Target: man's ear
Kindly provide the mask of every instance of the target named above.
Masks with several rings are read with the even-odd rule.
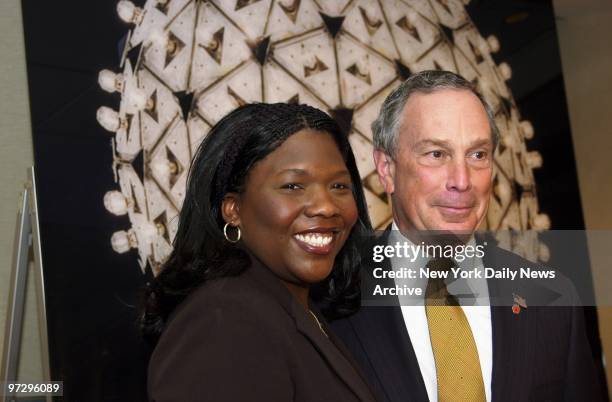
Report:
[[[392,157],[387,154],[381,150],[375,149],[373,154],[375,165],[379,179],[386,193],[390,194],[394,194],[395,162]]]
[[[238,193],[230,192],[225,195],[222,201],[221,210],[222,216],[225,222],[230,224],[232,226],[240,226],[240,213],[239,215],[240,196]]]

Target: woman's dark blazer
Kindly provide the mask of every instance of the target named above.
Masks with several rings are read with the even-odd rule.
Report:
[[[329,338],[325,336],[312,317],[295,299],[277,277],[257,260],[252,258],[253,263],[242,275],[209,281],[193,292],[177,309],[169,321],[153,353],[148,369],[148,387],[149,399],[156,402],[227,401],[266,401],[327,402],[374,401],[373,394],[346,349],[322,322]]]

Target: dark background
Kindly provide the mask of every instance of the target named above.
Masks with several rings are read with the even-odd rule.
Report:
[[[43,261],[45,272],[52,379],[64,381],[64,401],[145,401],[146,366],[149,349],[137,336],[137,310],[140,289],[146,280],[136,263],[136,251],[120,255],[111,250],[110,238],[113,232],[127,229],[131,226],[127,217],[116,217],[105,210],[102,200],[106,191],[117,189],[112,172],[111,135],[98,124],[95,117],[97,108],[104,105],[116,108],[120,99],[119,95],[105,93],[97,84],[98,72],[103,69],[118,70],[119,60],[117,45],[129,29],[116,15],[116,0],[81,1],[77,0],[48,1],[22,0],[35,160],[37,171]],[[512,66],[513,76],[509,83],[523,118],[532,121],[536,137],[528,142],[528,148],[540,151],[544,161],[543,167],[535,171],[540,209],[551,217],[552,229],[584,229],[553,11],[550,1],[473,0],[466,8],[482,35],[496,34],[502,47],[494,57],[497,62],[506,61]],[[593,350],[598,357],[601,353],[595,311],[591,308],[586,311]],[[142,6],[144,0],[134,2]]]
[[[111,135],[96,122],[96,111],[99,106],[106,105],[116,109],[120,99],[120,94],[108,94],[99,87],[97,80],[99,71],[106,68],[117,71],[119,63],[117,44],[129,29],[117,16],[115,0],[80,1],[66,0],[56,2],[24,0],[22,4],[30,94],[35,164],[37,171],[42,247],[47,303],[52,379],[64,381],[64,401],[145,401],[147,349],[138,336],[136,320],[137,291],[145,281],[136,260],[136,253],[118,254],[111,249],[110,239],[111,233],[131,227],[128,218],[111,215],[102,205],[105,192],[119,188],[114,182],[112,168]]]

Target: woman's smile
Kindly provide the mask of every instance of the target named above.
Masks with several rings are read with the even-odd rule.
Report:
[[[299,246],[305,251],[312,254],[325,255],[330,253],[333,249],[335,240],[339,231],[336,229],[315,228],[304,232],[298,233],[293,236]]]

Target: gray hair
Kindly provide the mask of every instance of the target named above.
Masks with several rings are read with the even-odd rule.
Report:
[[[474,84],[462,77],[452,72],[436,70],[426,70],[413,75],[403,82],[393,91],[388,95],[383,104],[376,120],[372,124],[374,148],[381,150],[393,157],[395,156],[402,114],[408,98],[415,93],[421,93],[428,94],[440,90],[446,89],[467,90],[474,94],[481,102],[486,112],[491,130],[493,149],[495,149],[499,141],[499,130],[495,122],[494,113],[491,107],[481,94],[477,91]]]

